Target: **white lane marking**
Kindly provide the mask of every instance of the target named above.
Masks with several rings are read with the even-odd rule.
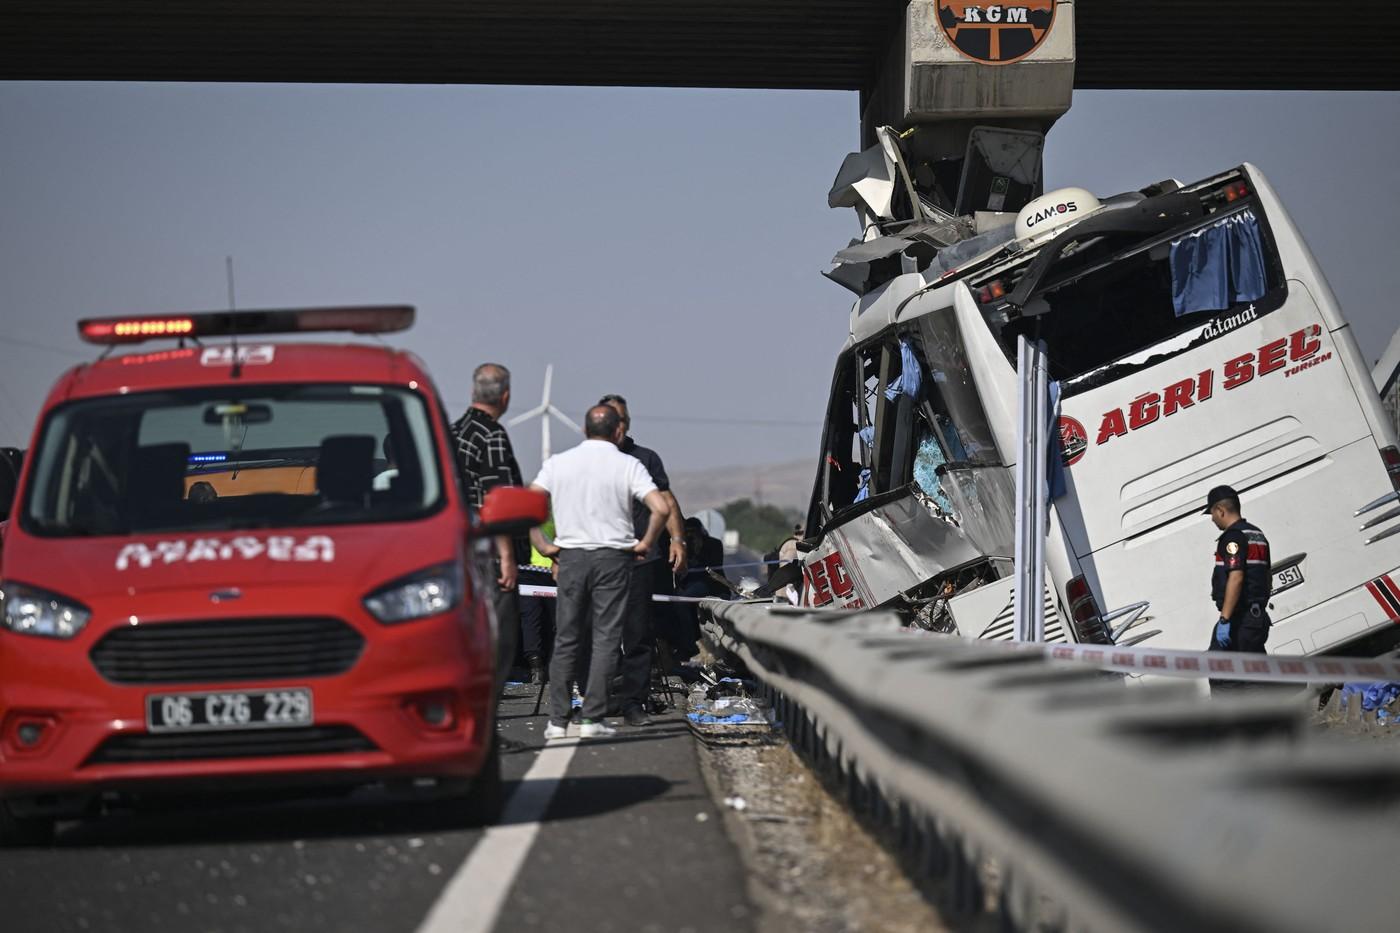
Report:
[[[491,933],[540,827],[540,822],[558,788],[579,743],[577,737],[552,741],[543,749],[505,805],[499,825],[490,827],[442,891],[416,933]]]

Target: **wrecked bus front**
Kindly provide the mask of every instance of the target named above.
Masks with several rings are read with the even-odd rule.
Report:
[[[905,320],[884,327],[883,320],[894,314],[878,302],[859,326],[861,340],[841,355],[834,378],[817,482],[809,512],[804,595],[806,605],[852,608],[895,604],[907,609],[932,608],[929,601],[941,595],[1002,578],[1009,570],[1013,553],[1014,479],[1003,459],[974,374],[980,362],[968,354],[956,309],[947,303],[954,291],[946,288],[923,293],[905,307]],[[983,338],[982,356],[996,352],[984,325],[974,318],[973,327]]]
[[[1394,490],[1395,441],[1349,327],[1305,245],[1266,181],[1249,165],[1184,188],[1170,182],[1081,207],[1077,221],[1058,211],[1048,233],[1014,229],[1004,245],[950,269],[938,265],[899,277],[859,302],[847,357],[859,381],[833,396],[809,542],[808,589],[813,588],[813,558],[830,549],[858,592],[874,565],[889,571],[898,547],[869,547],[860,555],[848,540],[869,508],[873,533],[899,537],[885,497],[899,501],[900,481],[934,518],[943,510],[958,528],[946,544],[900,561],[899,580],[867,585],[867,603],[902,605],[916,622],[937,619],[971,637],[1010,637],[1009,554],[968,533],[954,495],[962,466],[956,444],[966,426],[990,466],[1005,472],[1016,455],[1016,335],[1041,336],[1061,398],[1059,426],[1065,493],[1054,500],[1047,552],[1051,636],[1101,637],[1100,612],[1148,600],[1148,616],[1137,632],[1153,631],[1151,645],[1199,649],[1213,619],[1207,583],[1216,532],[1200,509],[1206,489],[1224,483],[1241,490],[1245,515],[1269,534],[1276,559],[1270,651],[1302,654],[1334,649],[1369,634],[1388,635],[1397,616],[1385,595],[1400,564],[1400,535],[1387,534],[1397,522],[1384,508],[1357,519],[1354,511]],[[899,405],[883,396],[913,358],[930,392],[913,398],[914,440],[901,443]],[[919,430],[940,439],[936,492],[892,464],[917,456]],[[938,398],[962,376],[980,405],[949,412],[960,432],[939,431]],[[979,507],[1011,512],[1011,483],[972,495]],[[930,356],[951,344],[968,372]],[[855,424],[843,463],[839,423]],[[1054,193],[1021,212],[1035,218]]]

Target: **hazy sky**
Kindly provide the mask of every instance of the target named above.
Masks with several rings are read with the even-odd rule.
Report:
[[[844,337],[851,296],[818,274],[855,232],[854,212],[826,208],[826,193],[845,153],[857,146],[857,97],[851,93],[553,88],[10,83],[0,93],[0,444],[25,446],[44,393],[64,367],[94,355],[75,339],[74,321],[85,315],[226,308],[225,255],[235,256],[240,308],[407,301],[420,309],[416,329],[393,339],[424,356],[454,411],[468,398],[470,368],[488,358],[513,368],[517,411],[537,405],[545,363],[555,363],[555,402],[576,417],[603,392],[619,392],[631,399],[637,438],[659,449],[672,469],[814,457],[835,351]],[[1323,265],[1369,360],[1378,355],[1397,324],[1400,115],[1400,94],[1084,92],[1048,138],[1048,186],[1077,184],[1107,195],[1167,177],[1192,180],[1249,159],[1275,183]],[[538,428],[513,431],[527,475],[538,463]]]

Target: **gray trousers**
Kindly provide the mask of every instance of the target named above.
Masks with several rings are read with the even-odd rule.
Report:
[[[616,667],[635,557],[630,551],[609,549],[564,549],[558,556],[556,623],[554,649],[550,665],[550,720],[557,725],[567,723],[570,715],[570,682],[577,679],[583,682],[584,701],[582,719],[602,720],[607,713],[609,685]],[[579,677],[576,671],[584,638],[591,638],[591,660],[586,676]]]
[[[629,708],[645,708],[649,694],[654,636],[652,595],[654,582],[660,563],[657,559],[635,564],[632,569],[632,580],[622,633],[621,655],[618,666],[619,684],[617,692],[618,706],[623,713]]]

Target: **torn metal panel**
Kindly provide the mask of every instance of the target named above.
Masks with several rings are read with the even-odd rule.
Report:
[[[822,275],[858,296],[864,296],[870,290],[872,279],[869,263],[846,263],[821,273]]]
[[[901,134],[884,125],[876,130],[877,145],[847,156],[827,199],[830,206],[855,208],[861,220],[863,234],[836,255],[826,277],[863,297],[897,276],[938,266],[941,273],[954,265],[951,259],[943,262],[943,254],[973,240],[980,244],[971,251],[958,250],[958,261],[1006,242],[1010,212],[1039,192],[1043,133],[988,127],[974,127],[961,159],[924,153],[918,157],[912,132]],[[947,175],[949,165],[958,172],[960,162],[961,182]],[[942,185],[946,184],[958,190],[950,194]],[[950,212],[956,198],[958,213]]]
[[[848,608],[881,606],[949,571],[983,558],[983,554],[962,528],[947,519],[936,517],[917,495],[913,486],[871,500],[872,506],[827,528],[821,545],[803,557],[808,582],[803,595],[813,605],[838,604]]]
[[[916,243],[915,239],[904,236],[880,236],[867,241],[856,242],[836,254],[832,260],[834,264],[865,264],[897,254]]]
[[[848,207],[862,209],[879,219],[892,219],[891,209],[895,190],[895,164],[880,144],[862,151],[847,154],[828,195],[829,208]]]

